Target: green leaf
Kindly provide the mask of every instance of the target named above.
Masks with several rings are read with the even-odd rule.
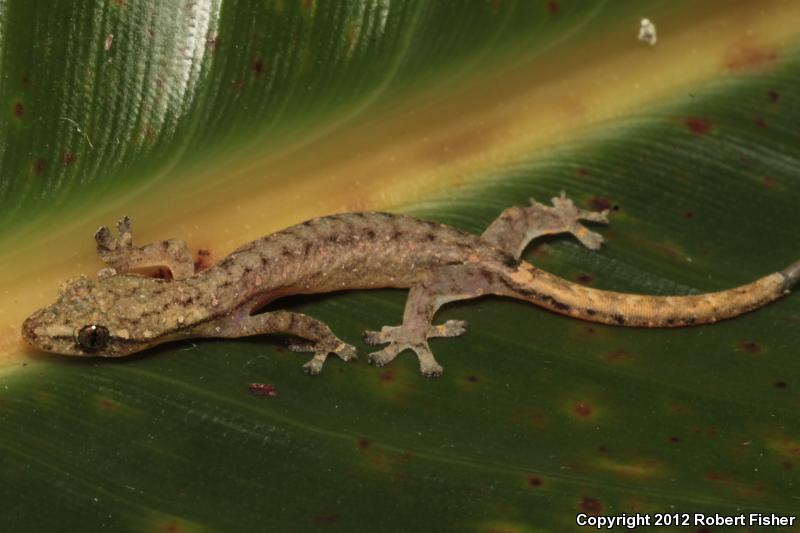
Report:
[[[576,528],[576,514],[682,513],[791,515],[795,512],[800,418],[797,412],[800,299],[794,294],[746,316],[710,326],[672,330],[618,329],[574,320],[516,301],[488,298],[446,306],[436,320],[467,319],[467,335],[430,342],[446,373],[438,380],[422,379],[411,353],[380,369],[368,366],[361,331],[401,320],[405,291],[378,290],[292,298],[277,303],[321,319],[363,355],[356,365],[331,359],[317,378],[301,373],[303,359],[274,338],[186,341],[120,360],[73,359],[36,353],[19,339],[19,323],[31,311],[53,300],[60,281],[100,269],[90,238],[95,228],[130,213],[140,242],[178,236],[217,260],[245,241],[311,217],[346,210],[401,210],[479,234],[504,208],[566,192],[582,206],[613,209],[604,249],[593,253],[568,238],[548,238],[529,249],[524,258],[567,279],[600,288],[651,294],[682,294],[725,289],[778,270],[800,257],[800,130],[799,4],[778,3],[468,1],[464,2],[202,0],[194,2],[0,0],[0,93],[6,109],[0,120],[0,494],[3,530],[366,530],[564,531]],[[635,39],[642,15],[658,26],[659,43],[652,47]],[[278,396],[256,395],[251,384],[272,384]]]

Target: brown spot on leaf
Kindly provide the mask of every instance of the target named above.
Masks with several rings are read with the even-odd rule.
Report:
[[[549,1],[546,6],[548,11],[551,15],[556,15],[559,13],[560,9],[560,5],[558,2],[554,1]]]
[[[62,166],[69,166],[75,163],[77,159],[76,155],[71,151],[66,149],[62,152],[61,161]]]
[[[730,478],[726,475],[716,471],[712,471],[705,475],[707,480],[712,481],[726,483],[730,481]]]
[[[690,219],[694,218],[695,214],[693,211],[686,211],[684,214],[684,218]]]
[[[371,447],[371,441],[366,438],[362,437],[361,437],[357,439],[357,446],[359,450],[364,451],[365,451]]]
[[[13,116],[17,119],[22,119],[25,113],[25,108],[23,103],[21,102],[17,102],[13,105],[12,112],[13,112]]]
[[[788,385],[786,381],[778,381],[774,383],[774,385],[775,387],[781,389],[785,389],[789,386]]]
[[[777,59],[778,55],[776,50],[772,47],[762,42],[753,37],[749,37],[734,43],[728,47],[723,56],[723,64],[726,69],[731,71],[752,70],[759,70],[772,65]]]
[[[634,353],[624,349],[619,348],[611,351],[607,354],[606,359],[610,362],[623,362],[632,360],[634,357]]]
[[[765,128],[768,126],[767,125],[765,121],[762,117],[756,117],[753,121],[755,125],[761,128]]]
[[[600,453],[604,454],[608,452],[608,450],[607,446],[603,445],[599,445],[596,449],[597,452]]]
[[[608,198],[600,196],[596,196],[591,198],[589,202],[590,209],[597,211],[612,210],[616,211],[619,210],[619,206],[612,203]]]
[[[479,379],[476,375],[469,375],[468,377],[467,375],[467,380],[472,383],[475,383],[480,380]]]
[[[713,128],[713,124],[710,119],[694,116],[690,116],[685,119],[684,122],[686,126],[693,134],[700,135],[704,135],[710,133]]]
[[[777,186],[777,182],[773,177],[769,176],[764,176],[761,180],[761,185],[766,188],[769,189],[775,189]]]
[[[395,374],[393,370],[389,369],[385,370],[383,370],[379,375],[379,380],[382,382],[389,382],[394,381],[395,377]]]
[[[27,73],[22,73],[20,79],[21,85],[26,88],[29,84],[29,77]]]
[[[33,174],[37,175],[41,175],[45,173],[47,169],[48,165],[47,160],[43,158],[35,158],[31,163],[31,170]]]
[[[583,417],[590,417],[593,413],[593,408],[588,404],[584,402],[579,402],[573,407],[573,412],[577,415]]]
[[[532,487],[538,487],[542,485],[542,479],[536,476],[530,475],[527,478],[527,484]]]
[[[315,5],[315,0],[302,0],[301,4],[304,9],[309,10],[313,9]]]
[[[313,520],[316,525],[332,525],[338,522],[338,515],[334,513],[330,512],[322,512],[314,515]]]
[[[681,439],[679,437],[675,436],[672,436],[669,438],[670,442],[675,443],[679,443]]]
[[[778,102],[780,98],[780,94],[778,91],[774,90],[769,90],[767,93],[767,98],[768,98],[770,102]]]
[[[593,277],[591,275],[587,274],[584,273],[577,276],[576,280],[580,283],[585,284],[589,284],[593,281]]]
[[[276,388],[273,384],[269,383],[251,383],[248,387],[251,392],[257,396],[275,397],[279,396]]]
[[[261,76],[264,72],[265,68],[265,64],[261,58],[257,58],[252,61],[251,65],[251,69],[255,76]]]
[[[587,514],[596,516],[602,514],[604,507],[598,499],[589,497],[584,497],[581,499],[580,506],[581,510]]]
[[[580,177],[588,177],[589,175],[589,173],[587,169],[582,167],[578,169],[577,174]]]
[[[793,468],[793,463],[788,461],[785,461],[781,463],[783,469],[785,470],[789,470]]]
[[[741,341],[737,346],[739,350],[754,355],[759,354],[762,350],[760,346],[756,342],[752,341]]]
[[[102,397],[99,402],[99,406],[101,410],[106,411],[115,411],[119,409],[119,405],[111,399],[106,397]]]

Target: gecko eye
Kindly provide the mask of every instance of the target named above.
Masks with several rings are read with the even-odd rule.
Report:
[[[109,333],[108,329],[102,326],[94,325],[84,326],[78,333],[77,342],[85,352],[95,352],[103,349],[107,345],[109,338]]]

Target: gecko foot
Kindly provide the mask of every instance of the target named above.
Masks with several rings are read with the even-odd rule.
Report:
[[[609,224],[607,209],[599,212],[584,210],[575,206],[572,200],[566,197],[566,193],[562,191],[559,197],[555,197],[551,199],[553,212],[558,214],[566,231],[572,233],[583,245],[592,250],[596,250],[600,248],[603,242],[603,237],[599,234],[586,229],[580,222],[581,220],[604,224]],[[532,199],[530,199],[532,206],[537,206],[549,209]]]
[[[388,343],[399,339],[402,335],[403,326],[385,326],[379,331],[364,331],[362,336],[365,342],[370,345],[376,345]],[[460,320],[449,320],[442,324],[437,326],[430,325],[427,334],[427,338],[440,337],[453,337],[462,335],[466,330],[467,322]]]
[[[411,349],[417,354],[420,366],[420,372],[426,377],[437,377],[441,376],[443,372],[443,368],[435,359],[431,351],[426,342],[422,343],[411,344],[392,341],[386,348],[369,354],[368,359],[369,363],[379,367],[384,366],[394,360],[398,354],[406,349]]]
[[[414,351],[419,359],[421,373],[426,377],[436,377],[441,376],[443,369],[435,359],[426,341],[417,341],[419,336],[404,326],[384,326],[379,332],[373,331],[364,331],[364,339],[368,344],[373,345],[388,343],[389,345],[381,350],[369,354],[368,362],[377,366],[383,366],[394,360],[398,354],[407,349]],[[450,320],[441,325],[428,327],[427,337],[452,337],[464,334],[466,322],[457,320]]]
[[[310,342],[303,342],[289,341],[289,350],[297,352],[314,352],[313,358],[303,365],[304,372],[315,375],[320,373],[329,354],[333,354],[346,362],[357,360],[357,353],[355,347],[344,342],[337,338],[330,341],[324,341],[316,343]]]

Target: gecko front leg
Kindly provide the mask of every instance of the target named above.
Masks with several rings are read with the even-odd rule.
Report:
[[[314,353],[314,357],[302,366],[308,374],[319,374],[329,354],[333,354],[346,362],[357,360],[356,349],[338,338],[327,325],[304,314],[286,311],[274,311],[258,314],[241,316],[241,313],[231,315],[204,325],[200,335],[211,337],[234,338],[263,334],[283,334],[307,339],[310,343],[291,343],[289,348],[295,351],[310,351]]]
[[[107,226],[103,226],[97,230],[94,237],[97,244],[97,251],[100,258],[111,267],[100,272],[101,275],[117,274],[127,272],[137,268],[160,267],[165,267],[169,269],[174,279],[183,279],[194,275],[194,262],[187,244],[183,240],[172,239],[140,246],[134,246],[131,228],[131,219],[126,216],[117,223],[118,237],[114,237],[111,231]]]

